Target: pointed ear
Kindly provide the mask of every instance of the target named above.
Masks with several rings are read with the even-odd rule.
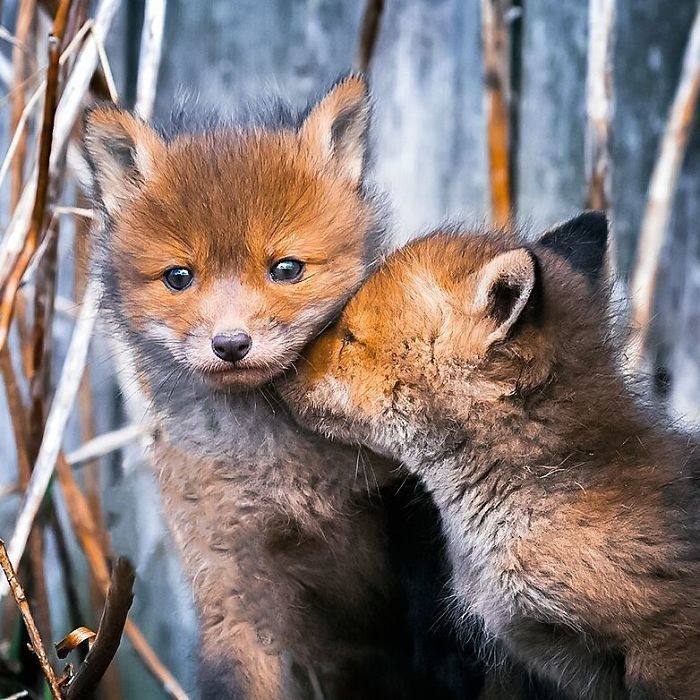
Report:
[[[539,244],[551,250],[567,260],[574,270],[585,275],[594,286],[599,282],[606,258],[608,239],[608,223],[605,213],[596,211],[587,211],[554,227],[545,233],[540,240]]]
[[[535,288],[538,271],[537,259],[525,247],[497,255],[479,271],[472,308],[472,312],[486,316],[493,325],[493,329],[487,338],[487,344],[490,345],[505,338],[512,327],[521,316]]]
[[[364,78],[354,75],[344,79],[334,86],[326,96],[310,110],[300,129],[300,140],[322,163],[331,167],[352,185],[359,186],[365,162],[367,133],[370,117],[370,102],[368,86]]]
[[[166,146],[157,133],[140,119],[125,111],[110,107],[99,107],[88,112],[85,119],[84,145],[102,201],[108,214],[114,215],[119,206],[135,194],[142,185],[153,173],[157,162],[164,159]]]

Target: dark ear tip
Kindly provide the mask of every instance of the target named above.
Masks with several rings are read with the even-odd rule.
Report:
[[[540,239],[539,244],[551,250],[566,259],[575,270],[588,276],[592,282],[596,282],[603,265],[607,251],[609,229],[607,216],[604,212],[595,210],[588,210],[548,230]]]
[[[579,225],[590,233],[595,235],[593,237],[598,239],[601,238],[607,239],[609,226],[607,215],[604,211],[594,210],[586,210],[570,221],[575,225]]]

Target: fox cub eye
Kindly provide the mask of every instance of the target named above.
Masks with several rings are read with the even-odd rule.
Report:
[[[169,289],[176,291],[181,291],[189,287],[193,280],[194,276],[191,270],[183,267],[176,267],[168,270],[164,273],[163,278],[164,282]]]
[[[287,258],[279,261],[272,265],[270,272],[270,276],[274,282],[296,282],[300,280],[304,271],[304,265],[301,261],[291,258]]]

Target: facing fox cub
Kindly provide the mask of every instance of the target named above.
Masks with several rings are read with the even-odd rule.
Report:
[[[353,444],[361,443],[400,462],[422,478],[441,510],[453,571],[453,586],[464,618],[475,614],[489,636],[534,672],[554,681],[573,698],[700,698],[700,567],[698,561],[698,502],[695,445],[688,436],[673,433],[637,401],[619,373],[620,350],[607,318],[608,299],[602,271],[608,227],[602,214],[585,213],[548,232],[531,246],[504,232],[467,235],[440,231],[393,254],[349,303],[337,325],[312,345],[297,374],[290,375],[281,391],[304,422],[325,434]]]
[[[95,200],[103,215],[95,242],[96,267],[104,290],[104,303],[117,335],[132,352],[135,370],[152,407],[160,435],[154,452],[166,512],[193,585],[201,622],[204,697],[279,698],[285,697],[404,698],[412,693],[410,673],[403,668],[410,656],[410,642],[386,554],[385,514],[371,486],[386,479],[387,469],[355,448],[344,448],[298,427],[276,397],[270,381],[290,366],[307,342],[334,318],[365,276],[383,241],[381,206],[363,179],[369,109],[367,85],[359,76],[343,79],[305,115],[276,108],[245,123],[210,122],[160,133],[124,110],[97,107],[86,118],[86,147],[95,177]]]

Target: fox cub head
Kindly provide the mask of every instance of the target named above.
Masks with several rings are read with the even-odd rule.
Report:
[[[382,454],[412,462],[411,454],[425,454],[451,439],[458,444],[471,437],[475,423],[496,405],[521,404],[568,373],[587,385],[587,374],[595,372],[596,356],[605,345],[605,290],[602,269],[606,251],[607,225],[604,214],[585,213],[544,234],[536,243],[527,244],[504,232],[464,235],[454,232],[438,232],[410,244],[390,256],[347,305],[337,324],[311,344],[297,372],[281,382],[282,394],[305,423],[343,441],[364,444]]]
[[[95,245],[96,260],[105,294],[105,305],[136,351],[201,377],[216,385],[246,388],[260,385],[288,368],[305,344],[336,314],[363,279],[381,244],[381,219],[377,202],[363,183],[370,106],[367,85],[361,77],[351,76],[341,81],[305,115],[297,118],[281,111],[273,127],[220,124],[200,131],[164,136],[132,114],[112,107],[97,107],[86,115],[85,146],[94,176],[96,204],[101,211],[103,224]]]

